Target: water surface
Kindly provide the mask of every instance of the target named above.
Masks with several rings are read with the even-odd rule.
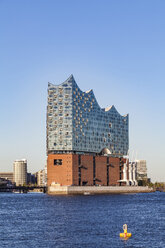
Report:
[[[101,247],[106,248],[110,247],[115,248],[121,247],[154,248],[165,248],[165,193],[159,193],[154,193],[133,194],[117,195],[98,195],[76,196],[51,196],[44,194],[10,194],[0,194],[0,247],[15,248],[33,247],[56,248],[80,248],[85,247],[94,248]],[[132,238],[125,242],[119,239],[119,233],[122,232],[122,225],[126,223],[128,226],[128,232],[132,233]]]

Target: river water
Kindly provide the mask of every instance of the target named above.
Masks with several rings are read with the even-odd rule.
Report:
[[[95,248],[116,248],[120,247],[155,248],[165,248],[165,193],[157,193],[130,194],[118,195],[97,195],[75,196],[51,196],[44,194],[31,193],[25,194],[0,193],[0,247],[15,248],[33,247],[36,248],[40,247],[49,248],[80,248],[84,247]],[[132,232],[132,238],[126,241],[120,240],[119,233],[122,232],[122,227],[125,222],[128,226],[128,232]]]

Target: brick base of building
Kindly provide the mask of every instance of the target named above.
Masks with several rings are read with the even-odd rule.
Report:
[[[110,186],[119,186],[123,184],[119,182],[123,177],[122,170],[123,172],[123,165],[126,159],[122,158],[110,157],[98,155],[98,156],[89,155],[81,154],[83,155],[75,154],[49,154],[47,161],[47,167],[48,187],[52,185],[69,186]]]

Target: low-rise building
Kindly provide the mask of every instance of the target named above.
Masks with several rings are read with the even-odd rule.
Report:
[[[137,166],[137,180],[147,180],[147,169],[146,160],[136,160]]]
[[[47,166],[44,166],[46,167],[42,170],[40,170],[36,173],[37,181],[37,185],[40,186],[46,186],[47,184]]]
[[[8,180],[12,182],[13,182],[13,172],[0,172],[0,178],[2,178],[6,180]]]

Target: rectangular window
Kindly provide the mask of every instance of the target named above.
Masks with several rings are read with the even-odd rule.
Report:
[[[62,159],[54,159],[54,165],[62,165]]]

